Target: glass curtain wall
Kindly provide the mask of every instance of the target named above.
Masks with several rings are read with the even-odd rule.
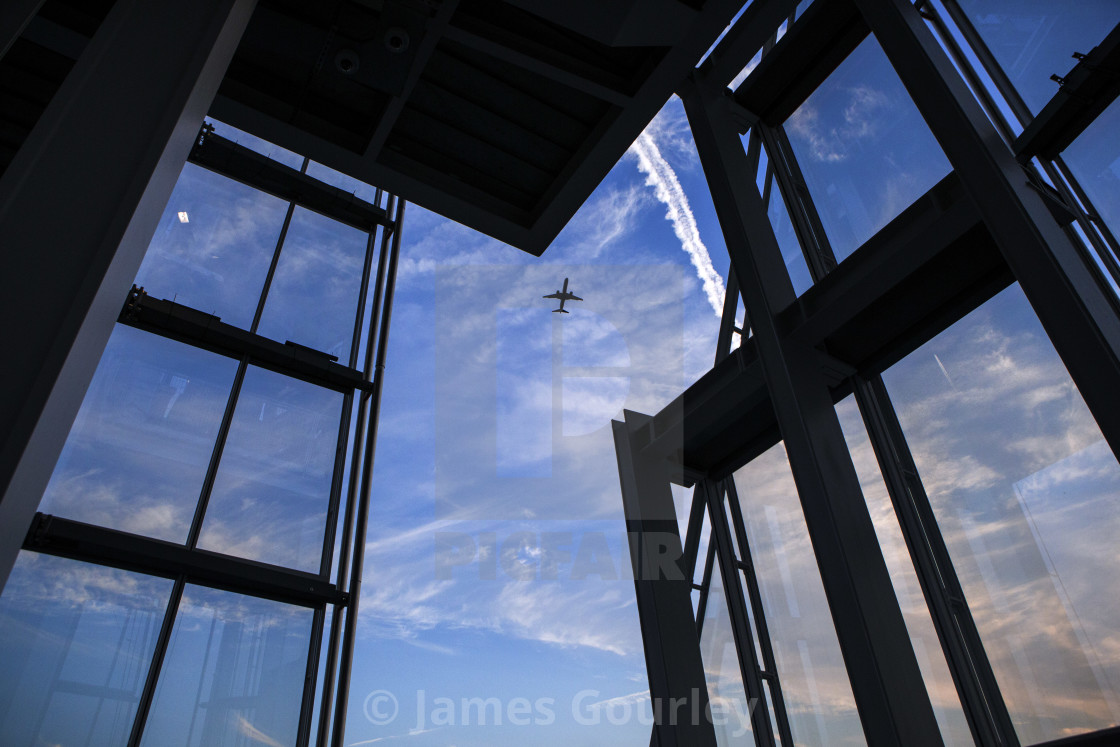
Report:
[[[1004,279],[924,333],[923,342],[836,383],[837,412],[945,744],[986,743],[968,705],[1005,711],[1003,743],[1027,746],[1120,725],[1120,610],[1114,539],[1120,531],[1120,465],[1019,285]],[[868,36],[781,122],[757,121],[741,138],[795,294],[808,295],[838,267],[861,261],[861,248],[889,240],[883,229],[934,188],[948,183],[951,167],[872,34]],[[794,744],[862,744],[864,737],[782,442],[733,470],[733,489],[749,546],[744,559],[758,587]],[[1120,6],[1105,0],[1063,6],[996,0],[930,0],[915,5],[1011,149],[1065,83],[1059,79],[1120,23]],[[1094,268],[1101,287],[1117,288],[1116,242],[1111,230],[1120,223],[1120,173],[1115,134],[1120,102],[1114,102],[1049,159],[1019,153],[1030,179],[1049,188],[1065,206],[1064,230]],[[713,701],[744,687],[729,647],[758,649],[759,641],[737,635],[727,610],[736,604],[721,583],[718,546],[706,555],[716,572],[697,576],[701,649]],[[943,573],[941,601],[966,607],[942,614],[928,581]],[[965,673],[951,650],[978,653],[975,671]],[[985,668],[994,680],[980,696],[962,682],[966,675],[983,684]],[[740,306],[730,323],[746,329]]]
[[[320,666],[320,649],[337,659],[341,617],[334,613],[345,578],[355,490],[342,481],[362,468],[350,456],[356,428],[354,401],[369,389],[371,331],[377,321],[394,200],[362,184],[362,196],[329,187],[345,177],[220,124],[215,128],[282,162],[288,178],[306,185],[313,170],[330,197],[372,217],[363,229],[187,162],[140,268],[130,302],[141,305],[140,322],[125,317],[116,325],[41,502],[39,525],[50,535],[53,516],[116,546],[184,558],[211,573],[152,571],[125,550],[95,563],[24,549],[0,600],[0,731],[5,744],[146,744],[159,745],[306,744],[312,732],[312,704],[334,672]],[[145,324],[148,299],[164,299],[166,319],[198,320],[225,339]],[[320,601],[253,588],[256,570],[323,590]],[[379,261],[381,270],[371,290],[371,267]],[[227,337],[244,342],[242,351],[231,350]],[[196,148],[204,146],[214,127],[206,127]],[[248,561],[228,568],[225,559]]]

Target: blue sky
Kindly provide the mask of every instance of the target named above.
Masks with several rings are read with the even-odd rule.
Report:
[[[410,204],[406,218],[382,410],[346,742],[427,746],[648,744],[648,694],[609,423],[625,408],[653,414],[711,366],[728,261],[681,105],[673,98],[539,260]],[[1114,538],[1120,531],[1120,470],[1020,291],[1013,286],[884,373],[1022,740],[1029,743],[1115,723],[1120,717],[1120,656]],[[118,326],[58,465],[41,510],[178,542],[184,539],[234,372],[234,362]],[[250,367],[200,541],[201,547],[306,569],[316,566],[341,397]],[[865,42],[788,122],[789,135],[838,256],[844,257],[948,172],[948,165],[873,41]],[[784,451],[778,445],[735,474],[794,732],[807,743],[860,744],[862,736]],[[25,682],[45,682],[54,660],[70,680],[135,693],[170,583],[25,553],[5,593],[0,623],[4,658]],[[287,204],[187,165],[137,280],[153,293],[248,326]],[[152,711],[152,740],[171,733],[207,738],[190,705],[219,680],[251,692],[264,680],[268,704],[292,697],[307,639],[306,611],[189,586],[168,654],[180,681],[162,684]],[[297,209],[260,330],[346,358],[363,238]],[[838,410],[947,743],[966,743],[968,732],[856,407],[846,400]],[[128,722],[127,709],[96,711],[72,694],[36,706],[33,686],[18,691],[0,684],[0,726],[14,728],[21,713],[43,706],[45,737],[64,745],[86,715],[105,742]],[[724,610],[711,604],[702,644],[715,701],[734,714],[742,697]],[[1078,163],[1100,195],[1115,197],[1116,145],[1091,130]],[[284,743],[295,726],[290,713],[261,712],[226,726],[256,744]],[[778,201],[769,210],[799,292],[810,284]],[[583,300],[560,316],[546,299],[566,278]],[[210,651],[222,630],[241,647],[233,665]],[[309,172],[368,198],[370,189],[311,164]],[[270,154],[298,168],[300,158],[269,147]],[[723,729],[732,740],[744,737],[733,719]]]
[[[726,257],[679,103],[674,100],[649,129],[650,139],[621,160],[540,261],[410,205],[407,217],[378,455],[377,492],[370,529],[363,640],[357,652],[348,742],[391,738],[413,744],[594,744],[648,742],[649,723],[623,712],[647,702],[644,663],[625,546],[618,481],[609,423],[624,407],[654,413],[712,364]],[[431,699],[477,697],[553,699],[554,724],[446,727],[405,737],[417,724],[417,691]],[[392,691],[402,703],[400,721],[378,728],[362,716],[363,697],[378,688]],[[569,303],[572,315],[552,314],[555,304],[540,297],[557,289],[566,277],[584,302]],[[573,698],[582,704],[616,700],[613,725],[605,712],[572,713]],[[703,283],[690,256],[695,256],[709,283]]]

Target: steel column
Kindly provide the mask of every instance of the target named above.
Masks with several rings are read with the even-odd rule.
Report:
[[[832,401],[828,383],[820,371],[820,352],[782,337],[775,322],[775,315],[795,300],[793,290],[737,130],[731,107],[719,89],[699,77],[683,90],[686,111],[748,313],[767,386],[785,444],[863,727],[869,743],[880,745],[937,745],[942,743],[934,714]]]
[[[0,334],[0,347],[10,353],[0,381],[0,419],[4,434],[0,457],[0,585],[5,581],[114,324],[122,298],[132,281],[203,119],[254,6],[252,0],[170,0],[158,3],[124,0],[117,1],[5,172],[0,187],[0,313],[9,323]]]
[[[651,418],[626,410],[624,423],[613,421],[612,425],[631,554],[650,692],[655,717],[654,732],[658,744],[664,747],[715,747],[716,743],[697,628],[691,605],[691,579],[684,576],[683,555],[670,485],[670,463],[642,452]]]

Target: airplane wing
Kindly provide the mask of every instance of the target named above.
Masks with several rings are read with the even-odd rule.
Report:
[[[542,298],[549,299],[558,299],[565,298],[559,292],[543,296]]]
[[[580,301],[584,300],[580,297],[576,296],[573,294],[569,294],[568,299],[569,300]]]

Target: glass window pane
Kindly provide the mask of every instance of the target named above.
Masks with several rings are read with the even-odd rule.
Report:
[[[854,397],[850,395],[835,407],[852,457],[892,582],[929,695],[943,740],[946,745],[974,745],[973,739],[935,629],[894,509]]]
[[[237,366],[235,361],[126,326],[116,325],[40,504],[42,512],[165,540],[185,542]]]
[[[172,581],[25,551],[18,558],[0,600],[0,732],[6,745],[101,745],[126,744],[172,586]]]
[[[704,620],[701,632],[701,649],[717,741],[720,746],[753,744],[753,740],[749,709],[738,661],[727,603],[720,572],[720,562],[716,556],[705,609]]]
[[[849,682],[784,446],[779,443],[737,471],[734,475],[774,653],[777,670],[795,743],[810,745],[839,744],[866,744]]]
[[[786,131],[837,259],[841,261],[949,173],[951,167],[877,42],[870,35],[833,73],[786,122]]]
[[[1065,161],[1092,202],[1093,206],[1114,234],[1120,234],[1120,138],[1116,137],[1120,129],[1120,100],[1116,100],[1067,148],[1063,155]]]
[[[218,590],[188,585],[184,592],[141,742],[145,745],[173,746],[244,744],[295,745],[310,637],[312,610]]]
[[[906,358],[884,375],[985,646],[1022,743],[1029,744],[1109,726],[1120,721],[1120,631],[1120,578],[1116,573],[1116,537],[1120,535],[1120,467],[1020,289],[1013,285]]]
[[[1051,74],[1066,75],[1077,62],[1072,57],[1073,52],[1088,53],[1120,19],[1120,10],[1115,0],[1079,0],[1074,3],[1057,3],[1052,0],[957,0],[1033,113],[1037,114],[1058,90],[1058,84],[1050,79]]]
[[[345,364],[349,355],[368,234],[303,208],[297,208],[294,213],[265,306],[258,332],[264,336],[281,341],[289,340],[314,349],[335,355]]]
[[[206,512],[199,547],[263,562],[315,572],[319,571],[342,405],[343,394],[252,366],[245,377]]]
[[[784,200],[775,180],[771,187],[767,212],[781,251],[784,262],[795,292],[799,296],[812,285],[812,278]]]
[[[189,163],[184,167],[135,280],[154,298],[164,298],[220,317],[227,323],[247,329],[251,324],[287,208],[287,202]]]

